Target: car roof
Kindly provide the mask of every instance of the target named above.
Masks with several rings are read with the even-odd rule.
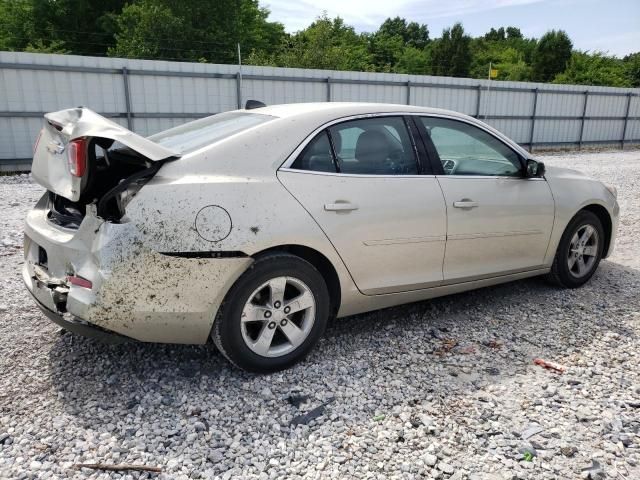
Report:
[[[408,112],[415,113],[437,114],[469,118],[468,116],[458,112],[442,109],[399,104],[356,102],[317,102],[313,103],[296,103],[273,105],[257,108],[250,111],[282,118],[296,116],[306,116],[316,114],[321,118],[325,118],[331,116],[338,118],[342,116],[363,114]]]

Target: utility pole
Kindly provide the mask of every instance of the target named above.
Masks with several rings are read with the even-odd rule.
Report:
[[[238,108],[242,108],[242,71],[241,50],[240,44],[238,41],[237,45],[238,63],[239,69],[238,73],[239,77],[239,86],[238,97],[239,95],[238,102],[240,107]]]
[[[486,100],[486,105],[484,118],[486,121],[487,117],[487,114],[489,109],[490,103],[490,98],[489,94],[490,90],[491,72],[492,68],[492,62],[490,61],[489,65],[488,76],[488,80]]]

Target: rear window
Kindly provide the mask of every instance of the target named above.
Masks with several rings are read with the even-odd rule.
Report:
[[[271,120],[276,117],[262,114],[243,112],[226,112],[190,122],[150,136],[149,139],[159,144],[182,154],[188,153],[253,127]]]

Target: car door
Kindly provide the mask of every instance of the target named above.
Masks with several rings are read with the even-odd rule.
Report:
[[[431,287],[443,283],[442,267],[446,237],[446,211],[441,190],[434,175],[424,175],[417,158],[423,157],[425,146],[414,141],[417,136],[414,125],[401,116],[370,116],[336,123],[319,132],[292,161],[279,170],[278,177],[285,187],[315,219],[339,253],[359,290],[365,294],[383,294]]]
[[[525,178],[523,173],[524,163],[518,153],[487,130],[465,121],[431,116],[420,116],[418,126],[423,136],[445,198],[447,210],[447,240],[443,271],[445,282],[450,283],[539,268],[543,263],[550,237],[554,218],[554,200],[545,178]]]

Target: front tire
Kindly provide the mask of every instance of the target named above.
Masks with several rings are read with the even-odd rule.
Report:
[[[223,355],[239,368],[249,371],[265,373],[285,369],[303,359],[317,343],[325,330],[329,313],[329,293],[323,277],[312,264],[296,256],[285,253],[274,253],[258,258],[230,289],[213,325],[212,339]]]
[[[603,226],[599,218],[592,212],[584,210],[577,214],[569,223],[565,230],[559,244],[551,271],[547,277],[555,284],[568,288],[576,288],[585,284],[594,274],[602,257],[605,239]]]

